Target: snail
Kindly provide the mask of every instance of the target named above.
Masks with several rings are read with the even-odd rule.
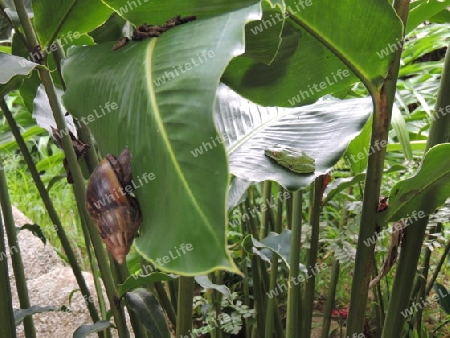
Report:
[[[138,201],[130,194],[132,190],[131,179],[131,168],[130,164],[131,156],[129,149],[126,146],[118,157],[108,154],[99,164],[90,176],[86,191],[86,205],[88,212],[108,250],[119,264],[123,263],[130,249],[133,240],[136,236],[137,232],[142,220],[141,212],[139,206]]]

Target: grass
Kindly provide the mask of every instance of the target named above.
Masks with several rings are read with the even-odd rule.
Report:
[[[35,224],[40,226],[49,244],[53,246],[60,257],[66,262],[66,257],[61,247],[58,236],[45,208],[30,174],[21,156],[15,153],[9,153],[4,155],[5,170],[12,204],[21,211]],[[71,187],[67,182],[65,178],[61,178],[51,186],[50,191],[51,198],[62,222],[63,226],[81,265],[84,271],[89,269],[89,268],[82,231],[80,225],[80,221]],[[47,188],[52,178],[59,176],[63,170],[62,163],[54,163],[40,176]]]

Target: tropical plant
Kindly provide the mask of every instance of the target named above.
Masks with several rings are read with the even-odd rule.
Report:
[[[429,216],[449,198],[448,127],[450,54],[439,55],[448,43],[448,1],[365,0],[243,1],[167,1],[163,3],[117,0],[87,1],[17,1],[0,2],[0,25],[5,36],[0,55],[0,107],[7,123],[2,126],[2,151],[21,152],[85,299],[91,298],[70,240],[49,191],[64,175],[73,185],[86,261],[94,272],[97,266],[111,307],[106,313],[100,283],[96,283],[101,311],[91,302],[86,302],[94,324],[81,327],[73,335],[81,337],[96,331],[100,337],[110,336],[113,325],[120,338],[130,336],[124,310],[128,311],[135,337],[188,337],[202,333],[217,337],[241,333],[247,337],[310,337],[316,296],[325,296],[321,334],[328,338],[335,316],[346,336],[396,337],[425,331],[422,311],[409,311],[421,297],[427,297],[434,286],[441,292],[447,288],[435,283],[450,248],[442,219],[431,229]],[[107,255],[97,229],[87,213],[96,208],[105,213],[110,196],[127,209],[114,210],[114,220],[127,216],[139,220],[135,197],[143,217],[138,235],[124,265]],[[54,309],[32,307],[29,301],[19,253],[11,255],[22,312],[14,314],[12,306],[0,307],[0,336],[15,337],[15,324],[23,319],[27,338],[36,336],[31,314]],[[126,146],[130,149],[133,195],[119,199],[116,177],[95,171],[91,179],[107,193],[86,196],[86,181],[106,154],[118,155]],[[0,171],[0,196],[9,248],[17,246],[4,170]],[[7,268],[3,260],[0,266],[0,299],[12,304]],[[445,245],[432,276],[428,276],[434,247],[424,239],[438,237]],[[378,281],[386,278],[399,255],[393,285],[383,286]],[[340,274],[352,286],[348,295],[337,289]],[[130,232],[124,224],[113,229],[107,221],[99,230]],[[54,166],[61,168],[54,179],[39,173]],[[348,298],[350,305],[335,309],[335,299]],[[404,159],[422,161],[419,168],[404,164]],[[0,226],[0,253],[5,251],[3,230]],[[64,153],[47,143],[49,134]],[[418,262],[425,243],[423,267]],[[448,304],[442,298],[440,304],[446,312]]]

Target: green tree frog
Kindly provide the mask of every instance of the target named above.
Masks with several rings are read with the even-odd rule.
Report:
[[[285,146],[278,145],[274,145],[273,147],[265,149],[265,155],[274,160],[280,165],[294,172],[303,174],[312,173],[315,171],[315,159],[311,157],[301,150]]]

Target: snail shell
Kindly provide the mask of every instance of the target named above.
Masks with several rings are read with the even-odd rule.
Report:
[[[126,146],[118,157],[108,154],[99,164],[92,174],[89,181],[86,191],[86,205],[88,212],[108,250],[119,264],[123,263],[130,249],[133,240],[136,236],[137,232],[142,220],[140,209],[137,200],[126,191],[125,187],[131,184],[131,154]]]

